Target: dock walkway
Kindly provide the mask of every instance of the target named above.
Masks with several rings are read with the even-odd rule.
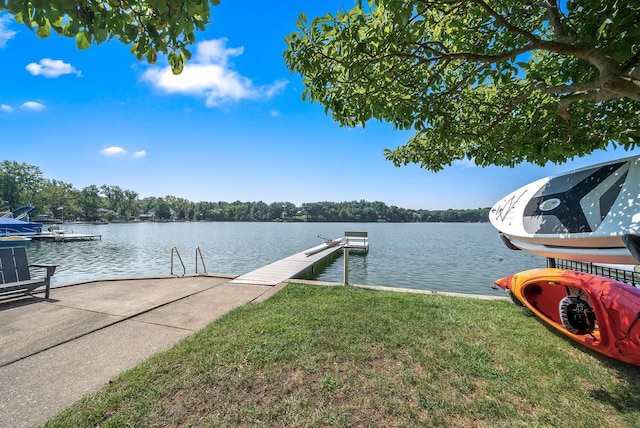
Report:
[[[247,284],[268,285],[272,286],[294,277],[304,271],[338,251],[348,248],[368,250],[369,244],[366,232],[345,232],[345,237],[337,239],[328,240],[327,243],[285,258],[238,277],[231,281],[232,283]]]
[[[243,284],[251,284],[273,286],[293,277],[309,268],[313,265],[335,253],[343,248],[343,244],[339,244],[314,253],[310,255],[306,255],[304,251],[285,258],[233,279],[230,283]]]

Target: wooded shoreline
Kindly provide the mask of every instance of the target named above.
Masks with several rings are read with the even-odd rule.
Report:
[[[327,201],[304,203],[298,206],[290,202],[210,202],[206,201],[194,202],[174,196],[140,198],[137,192],[114,185],[91,185],[79,190],[70,183],[45,178],[38,166],[6,160],[0,162],[0,211],[8,211],[24,205],[32,205],[36,207],[35,215],[47,215],[64,220],[105,221],[161,220],[210,221],[245,221],[358,222],[487,222],[490,208],[434,210],[401,208],[378,201],[370,202],[365,200],[336,202]]]

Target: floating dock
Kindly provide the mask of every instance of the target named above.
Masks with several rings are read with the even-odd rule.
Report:
[[[30,236],[32,240],[55,242],[82,241],[97,240],[101,240],[102,235],[88,234],[81,234],[61,232],[45,232]]]
[[[343,238],[327,240],[325,243],[302,252],[295,254],[233,279],[231,283],[274,286],[288,279],[292,278],[310,268],[314,265],[338,251],[346,249],[358,249],[368,251],[369,245],[367,232],[346,232]]]

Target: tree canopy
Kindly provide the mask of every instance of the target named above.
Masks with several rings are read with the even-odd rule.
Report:
[[[27,205],[26,201],[30,201],[33,196],[42,190],[43,179],[42,172],[37,166],[21,163],[14,161],[4,160],[0,162],[0,210],[6,207],[13,209],[18,208],[20,204]]]
[[[315,18],[310,23],[303,13],[298,20],[299,31],[287,36],[288,49],[283,54],[288,67],[302,76],[305,87],[302,98],[321,103],[342,126],[362,126],[371,119],[390,122],[398,129],[413,130],[414,134],[405,145],[384,153],[396,166],[414,163],[435,172],[456,160],[473,159],[477,165],[513,166],[524,161],[542,165],[549,161],[557,163],[615,144],[628,150],[637,146],[640,139],[640,4],[635,0],[600,1],[596,0],[541,1],[519,0],[371,0],[360,3],[350,10]]]
[[[116,38],[124,44],[131,44],[131,52],[140,60],[145,59],[150,63],[156,63],[158,53],[166,54],[173,71],[176,75],[182,71],[185,61],[192,56],[187,47],[195,42],[195,30],[202,30],[209,21],[210,5],[219,5],[219,0],[131,0],[127,1],[113,0],[42,0],[38,1],[8,0],[0,0],[0,12],[6,10],[13,15],[16,21],[24,24],[42,38],[50,37],[51,30],[62,36],[74,37],[78,48],[82,49]]]

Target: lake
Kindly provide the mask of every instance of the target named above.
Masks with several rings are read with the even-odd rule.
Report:
[[[230,222],[178,222],[174,223],[136,223],[96,225],[86,224],[66,224],[61,228],[68,233],[101,234],[102,240],[71,242],[32,242],[27,248],[31,263],[51,263],[59,266],[53,279],[54,285],[94,279],[171,273],[171,248],[176,247],[185,263],[187,273],[195,273],[196,248],[199,247],[208,273],[243,274],[322,243],[322,238],[341,238],[345,231],[366,231],[369,235],[370,248],[368,253],[351,251],[349,261],[349,283],[503,296],[504,291],[492,289],[494,280],[515,272],[547,265],[544,258],[519,251],[508,250],[500,240],[497,231],[488,223],[252,223]],[[316,279],[322,281],[343,282],[343,260],[341,256],[319,271]],[[182,266],[176,261],[173,273],[182,273]]]

